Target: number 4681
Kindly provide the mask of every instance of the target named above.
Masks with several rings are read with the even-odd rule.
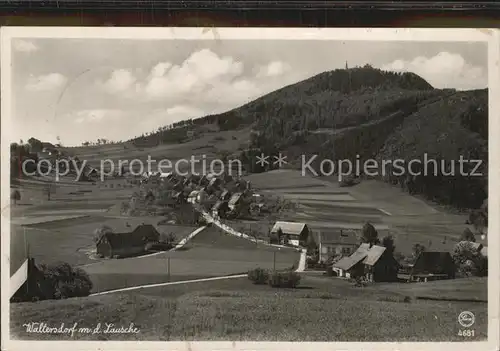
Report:
[[[459,330],[458,334],[459,336],[468,337],[474,337],[474,330],[466,329],[464,330]]]

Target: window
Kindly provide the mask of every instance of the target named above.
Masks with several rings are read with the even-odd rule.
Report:
[[[343,247],[342,250],[342,254],[349,254],[351,253],[351,249],[348,247]]]

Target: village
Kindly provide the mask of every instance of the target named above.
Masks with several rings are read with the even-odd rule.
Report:
[[[388,240],[380,238],[374,226],[368,222],[358,224],[364,226],[359,230],[350,229],[328,230],[311,230],[307,222],[302,222],[278,219],[257,234],[249,235],[235,231],[231,228],[224,230],[230,234],[243,236],[251,240],[263,240],[272,245],[280,245],[304,250],[307,255],[304,270],[324,270],[326,275],[354,280],[356,284],[372,282],[424,282],[447,279],[453,279],[462,272],[462,276],[473,275],[487,276],[487,246],[475,240],[475,236],[469,229],[465,229],[460,240],[458,240],[453,251],[428,251],[422,246],[416,245],[415,250],[410,257],[395,256],[393,239]],[[280,212],[272,214],[273,210],[268,193],[252,189],[251,182],[240,178],[234,178],[226,174],[218,175],[213,174],[180,176],[171,172],[167,173],[155,172],[137,177],[143,198],[143,206],[150,207],[154,204],[169,208],[171,213],[182,211],[193,211],[192,221],[198,225],[209,224],[225,227],[235,221],[252,219],[258,221],[267,216],[276,217]],[[162,233],[158,225],[141,223],[134,228],[129,224],[135,221],[133,215],[127,222],[128,231],[111,231],[102,234],[96,243],[96,253],[102,257],[125,257],[163,247],[169,249],[175,245],[175,235]],[[167,222],[176,225],[176,220],[172,219]],[[459,267],[460,263],[470,270]],[[140,202],[134,199],[135,205]]]

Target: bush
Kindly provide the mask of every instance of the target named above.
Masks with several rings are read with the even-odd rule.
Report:
[[[249,271],[247,276],[248,276],[249,281],[250,280],[255,284],[265,284],[267,283],[269,278],[269,274],[267,270],[261,268],[257,268]]]
[[[299,274],[293,271],[281,272],[274,271],[271,275],[268,280],[268,284],[272,287],[281,288],[296,288],[299,284],[301,279]]]
[[[471,242],[462,241],[455,245],[455,247],[452,253],[452,257],[455,264],[458,269],[458,273],[463,276],[487,276],[488,268],[488,262],[487,257],[485,257],[478,251],[473,247]]]

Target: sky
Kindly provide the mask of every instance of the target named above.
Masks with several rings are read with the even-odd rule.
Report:
[[[436,88],[476,89],[487,87],[487,44],[474,42],[402,42],[247,40],[197,40],[48,39],[12,38],[12,130],[11,141],[27,140],[31,137],[55,143],[58,137],[63,145],[72,146],[102,138],[113,140],[126,140],[177,121],[227,111],[284,86],[297,82],[322,72],[345,67],[346,61],[350,67],[368,64],[386,70],[417,73]]]

